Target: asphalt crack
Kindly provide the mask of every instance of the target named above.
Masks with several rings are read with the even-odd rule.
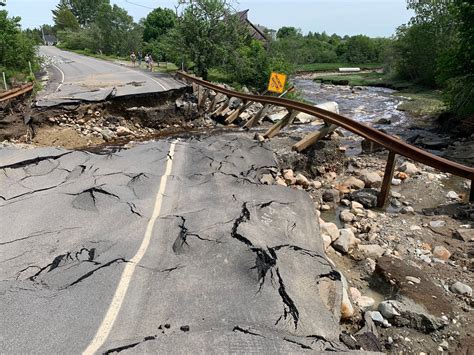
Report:
[[[248,329],[245,329],[238,326],[235,326],[233,329],[234,332],[240,332],[246,334],[262,337],[264,337],[263,335],[253,332]]]
[[[42,161],[49,160],[56,160],[64,156],[72,153],[72,151],[68,152],[66,152],[58,155],[52,156],[46,156],[38,157],[21,161],[16,163],[0,166],[0,169],[15,169],[27,167],[27,166],[35,164],[35,165]]]

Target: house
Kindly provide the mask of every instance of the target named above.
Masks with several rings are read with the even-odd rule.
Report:
[[[264,28],[263,28],[258,25],[253,24],[248,18],[248,15],[249,9],[242,11],[236,13],[239,19],[247,25],[249,29],[251,36],[255,39],[262,42],[265,46],[268,44],[269,40],[265,34],[264,32]]]
[[[56,45],[58,41],[57,40],[56,36],[52,35],[44,35],[43,38],[44,45],[51,46],[52,46]]]

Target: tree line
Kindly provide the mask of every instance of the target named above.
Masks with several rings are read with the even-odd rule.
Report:
[[[33,69],[37,69],[36,47],[36,43],[26,32],[21,30],[20,22],[22,18],[18,17],[8,17],[8,12],[5,10],[0,10],[0,72],[4,72],[9,80],[16,77],[20,80],[24,80],[29,74],[29,64],[31,63]]]
[[[474,2],[463,0],[437,0],[433,1],[415,0],[407,0],[408,7],[416,13],[409,23],[398,28],[387,58],[387,65],[398,77],[432,88],[442,89],[450,109],[453,113],[463,116],[470,116],[473,121],[474,107]]]

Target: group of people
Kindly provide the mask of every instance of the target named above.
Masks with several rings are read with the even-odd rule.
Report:
[[[142,54],[140,51],[137,54],[133,51],[130,56],[130,59],[132,63],[132,65],[134,68],[138,60],[138,67],[141,67],[142,61],[144,59],[146,66],[148,70],[153,71],[153,67],[154,63],[153,58],[151,54],[147,53],[143,59]]]

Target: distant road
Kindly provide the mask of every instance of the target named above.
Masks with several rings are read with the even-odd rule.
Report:
[[[66,51],[50,46],[41,46],[39,52],[50,64],[48,68],[49,80],[43,91],[39,93],[37,106],[49,106],[80,101],[99,101],[103,100],[113,93],[117,97],[143,94],[164,92],[183,87],[182,83],[173,79],[172,75],[161,73],[152,73],[89,57]]]

